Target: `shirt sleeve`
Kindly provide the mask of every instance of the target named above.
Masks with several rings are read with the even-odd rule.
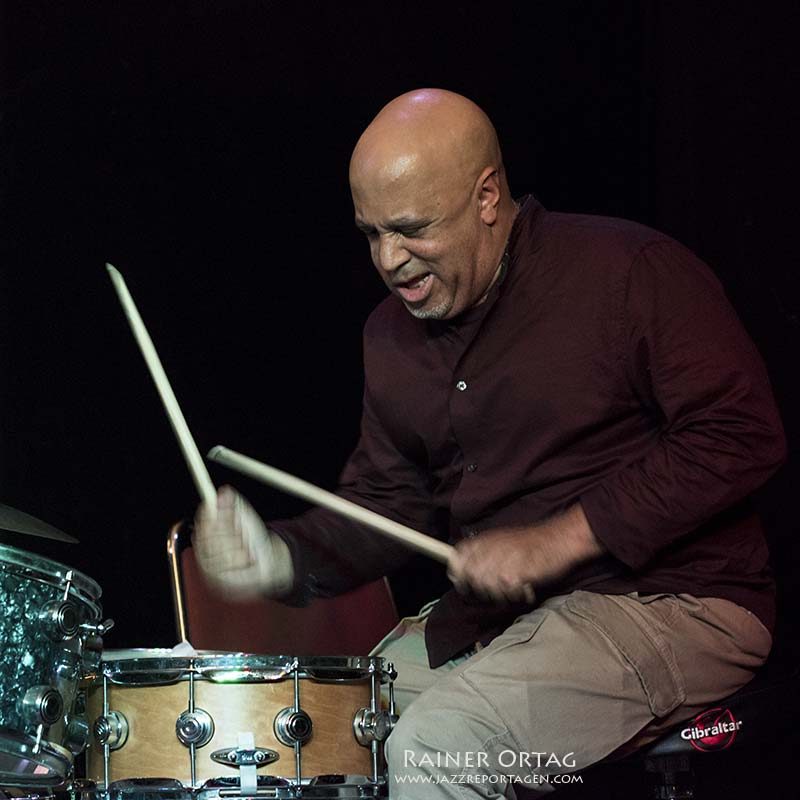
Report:
[[[316,596],[333,596],[378,578],[404,565],[413,555],[412,551],[381,534],[324,509],[318,508],[292,519],[269,522],[268,527],[286,540],[292,554],[296,583],[286,602],[303,605]],[[430,492],[421,470],[396,447],[380,419],[368,383],[365,391],[359,442],[343,469],[336,494],[393,520],[425,533],[432,529]]]
[[[648,563],[656,554],[759,487],[785,459],[786,449],[784,434],[762,360],[710,270],[688,250],[669,240],[647,245],[633,262],[628,278],[623,337],[625,366],[633,393],[652,416],[660,432],[651,450],[641,459],[627,465],[583,494],[580,501],[595,535],[613,556],[637,571]]]

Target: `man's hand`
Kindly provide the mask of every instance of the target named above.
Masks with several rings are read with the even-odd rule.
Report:
[[[482,532],[479,537],[459,541],[448,564],[448,576],[460,593],[471,593],[498,602],[533,602],[535,589],[559,578],[583,562],[602,555],[605,551],[592,532],[580,505],[576,504],[563,513],[542,523],[526,526],[499,528]]]
[[[287,545],[280,537],[269,531],[259,516],[245,499],[230,487],[222,487],[218,493],[218,506],[216,512],[203,504],[199,507],[195,518],[194,549],[197,561],[207,581],[219,591],[239,600],[255,599],[266,596],[280,596],[291,588],[294,574],[291,556]]]

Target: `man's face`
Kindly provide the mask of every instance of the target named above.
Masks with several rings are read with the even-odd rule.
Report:
[[[354,170],[350,177],[357,226],[367,236],[373,262],[392,293],[398,296],[412,315],[425,319],[444,319],[456,316],[480,300],[497,266],[487,262],[487,245],[475,186],[447,175],[426,175],[411,156],[372,170]]]

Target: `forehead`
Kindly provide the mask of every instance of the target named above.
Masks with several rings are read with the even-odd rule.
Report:
[[[363,159],[353,163],[350,174],[350,182],[356,218],[372,222],[402,218],[409,219],[437,216],[447,204],[446,182],[442,180],[442,175],[427,167],[417,154],[401,154],[393,158],[380,160],[374,159]]]

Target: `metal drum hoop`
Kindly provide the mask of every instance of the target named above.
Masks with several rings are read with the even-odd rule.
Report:
[[[382,684],[391,680],[381,657],[329,656],[297,657],[285,655],[261,655],[212,651],[199,651],[197,655],[172,656],[170,650],[141,649],[125,651],[126,657],[114,657],[116,651],[105,651],[102,664],[102,674],[113,684],[131,686],[162,685],[189,679],[190,674],[197,678],[218,683],[256,683],[286,680],[296,675],[321,683],[352,683],[367,680],[377,672]]]
[[[21,550],[8,545],[0,545],[0,567],[27,580],[33,580],[57,588],[70,584],[70,592],[92,608],[98,618],[102,611],[97,603],[102,594],[101,587],[92,579],[81,572],[59,562]]]

